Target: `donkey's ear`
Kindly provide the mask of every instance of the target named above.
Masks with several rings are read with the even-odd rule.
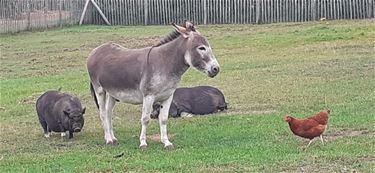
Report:
[[[192,31],[195,32],[196,30],[194,23],[193,23],[189,21],[185,21],[184,26],[188,32]]]
[[[184,38],[188,38],[190,34],[190,32],[184,27],[178,25],[174,23],[172,23],[172,25],[176,31],[180,33]]]

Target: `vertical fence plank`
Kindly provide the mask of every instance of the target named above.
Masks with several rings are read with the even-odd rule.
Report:
[[[346,15],[347,12],[346,7],[346,1],[339,1],[341,2],[341,6],[342,10],[341,11],[341,15],[342,19],[346,19],[347,18]]]
[[[344,19],[348,18],[347,17],[347,11],[346,7],[347,9],[346,2],[347,1],[343,1],[341,5],[342,5],[342,10],[343,8],[342,13],[343,20]]]
[[[364,6],[364,2],[365,4],[364,0],[360,0],[360,8],[358,9],[362,9],[361,12],[361,17],[359,18],[364,19],[365,18],[366,8]]]
[[[5,29],[5,25],[4,21],[5,23],[5,18],[4,14],[5,12],[5,8],[4,4],[5,5],[3,0],[0,0],[0,33],[4,33],[6,32]]]
[[[267,10],[266,2],[265,1],[267,0],[261,0],[261,8],[262,6],[261,15],[262,13],[261,17],[262,16],[261,20],[262,22],[261,23],[263,24],[267,22],[266,20]]]
[[[144,0],[144,6],[143,4],[144,10],[144,25],[147,25],[148,23],[148,0]]]
[[[356,17],[354,18],[359,19],[360,14],[358,8],[359,4],[359,0],[355,0],[355,8],[354,6],[355,10]]]
[[[306,3],[308,1],[302,1],[302,6],[301,4],[302,8],[302,20],[303,22],[307,21],[307,13],[306,12],[307,8]]]
[[[244,15],[243,19],[242,19],[244,24],[251,23],[251,19],[249,23],[248,19],[252,17],[250,12],[249,12],[251,8],[251,5],[249,4],[252,4],[254,0],[246,1],[248,0],[243,0],[242,3],[244,7],[243,9]]]
[[[366,18],[370,18],[371,16],[371,1],[373,0],[366,0],[367,14]]]
[[[370,18],[371,16],[371,2],[369,2],[373,0],[366,0],[367,14],[366,18]]]
[[[296,20],[297,22],[301,22],[301,5],[299,0],[297,0],[296,2],[295,0],[296,6]]]
[[[124,12],[123,1],[121,0],[118,1],[119,15],[119,23],[117,24],[122,25],[123,25],[124,19]]]
[[[350,19],[353,19],[352,6],[352,0],[349,0],[348,8]]]
[[[110,1],[110,2],[112,6],[112,14],[108,14],[111,15],[113,16],[113,22],[110,23],[113,25],[118,25],[118,16],[119,18],[118,6],[117,1],[119,0],[114,0]]]
[[[289,17],[288,15],[289,21],[289,22],[293,22],[293,8],[294,8],[293,4],[294,0],[289,0],[289,15],[288,13]]]
[[[283,18],[283,22],[287,22],[288,20],[287,15],[288,17],[288,0],[281,0],[283,4],[282,6],[283,6],[282,12]]]
[[[135,11],[135,7],[134,3],[135,5],[135,0],[131,0],[130,3],[130,8],[129,21],[131,25],[135,25],[135,21],[134,14],[136,10]]]

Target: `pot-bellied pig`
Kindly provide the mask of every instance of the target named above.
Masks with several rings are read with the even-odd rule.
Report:
[[[79,99],[66,93],[63,93],[59,91],[47,91],[37,99],[36,108],[40,123],[42,126],[44,131],[45,137],[49,137],[51,131],[56,132],[61,132],[61,136],[65,136],[67,131],[69,132],[69,138],[73,138],[73,132],[79,132],[82,130],[84,123],[84,119],[85,107],[83,109]]]
[[[199,86],[191,88],[177,88],[174,93],[172,102],[169,111],[169,116],[174,117],[187,117],[195,115],[203,115],[213,113],[220,111],[223,111],[227,109],[227,103],[225,102],[225,98],[223,94],[219,89],[209,86]],[[152,118],[158,118],[159,113],[162,108],[158,102],[153,105],[153,111],[151,115]]]

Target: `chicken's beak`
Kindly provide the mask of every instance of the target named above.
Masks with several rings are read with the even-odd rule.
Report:
[[[288,122],[289,116],[287,115],[284,116],[284,121],[287,122]]]

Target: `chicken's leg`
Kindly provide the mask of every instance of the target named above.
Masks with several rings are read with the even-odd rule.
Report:
[[[323,145],[324,145],[324,142],[323,137],[324,136],[320,135],[320,138]]]
[[[311,139],[305,149],[307,149],[309,146],[313,141],[313,139]]]

